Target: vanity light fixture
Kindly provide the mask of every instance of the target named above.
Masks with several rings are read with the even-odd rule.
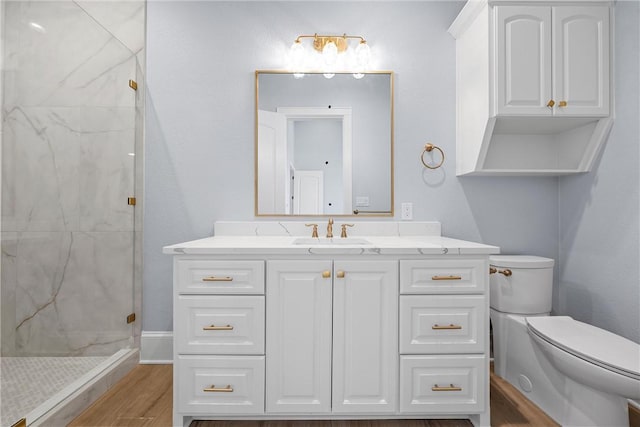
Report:
[[[364,72],[370,67],[371,57],[370,48],[363,36],[337,35],[316,35],[301,35],[296,38],[289,52],[288,67],[294,74],[294,78],[302,78],[307,71],[321,71],[326,78],[332,78],[336,71],[351,71],[356,79],[364,78]],[[307,51],[303,44],[303,39],[313,39],[313,51]],[[355,49],[350,49],[350,38],[359,40]]]

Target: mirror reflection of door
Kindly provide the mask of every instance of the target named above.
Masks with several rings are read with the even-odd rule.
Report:
[[[343,172],[343,126],[341,118],[292,118],[288,120],[288,156],[293,159],[295,167],[299,174],[301,170],[308,171],[318,171],[322,180],[321,186],[315,188],[323,191],[318,197],[304,194],[303,196],[315,200],[325,200],[313,211],[299,211],[295,214],[341,214],[344,199]]]
[[[353,171],[352,156],[352,108],[278,107],[277,112],[282,114],[286,117],[287,127],[287,152],[288,158],[296,170],[304,170],[323,171],[323,201],[317,214],[343,214],[352,210],[352,175]],[[298,214],[312,214],[306,211]]]
[[[323,171],[314,171],[297,169],[294,179],[294,187],[293,210],[293,214],[314,215],[323,213],[324,187]]]
[[[324,199],[320,215],[353,215],[356,208],[361,213],[385,216],[393,214],[393,72],[367,73],[362,79],[356,79],[349,73],[337,73],[331,80],[318,73],[306,73],[303,78],[296,78],[290,73],[266,70],[256,72],[256,117],[264,116],[263,112],[280,113],[286,116],[286,153],[282,154],[282,142],[276,143],[273,139],[282,125],[266,125],[259,122],[256,127],[256,215],[293,215],[293,186],[291,168],[306,170],[322,171]],[[342,156],[339,160],[330,152],[318,150],[319,147],[334,147],[329,140],[330,130],[308,131],[317,136],[313,152],[314,163],[297,165],[294,155],[298,141],[289,136],[305,132],[302,127],[327,121],[342,122]],[[342,189],[336,190],[334,183],[340,182],[340,174],[333,173],[342,163]],[[265,139],[269,140],[267,149],[260,146]],[[262,152],[267,152],[268,159],[262,159]],[[262,129],[271,134],[263,138]]]
[[[269,212],[275,214],[343,214],[352,210],[352,161],[351,108],[279,107],[276,112],[258,110],[258,204],[259,212]],[[300,203],[296,204],[295,182],[299,171],[321,171],[322,186],[316,185],[313,191],[323,191],[317,196],[303,196],[315,202],[304,203],[305,209],[300,211]],[[305,188],[311,189],[310,184]]]
[[[288,179],[287,145],[286,118],[281,114],[274,112],[258,110],[258,142],[257,147],[258,169],[258,180],[261,184],[258,188],[258,212],[284,213],[289,212],[290,193]]]

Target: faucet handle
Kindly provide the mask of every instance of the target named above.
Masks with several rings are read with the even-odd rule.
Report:
[[[352,227],[355,225],[353,224],[342,224],[341,227],[341,238],[345,238],[349,237],[347,235],[346,227]]]
[[[317,227],[319,226],[316,224],[306,224],[304,225],[308,227],[312,226],[313,227],[312,232],[312,238],[318,238],[318,232]]]

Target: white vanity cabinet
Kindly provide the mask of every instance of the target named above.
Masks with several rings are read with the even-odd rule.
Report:
[[[183,414],[199,417],[212,414],[264,414],[265,348],[265,329],[264,260],[218,260],[207,257],[174,258],[174,426],[182,426],[184,422]]]
[[[488,274],[486,263],[482,259],[400,260],[400,339],[400,411],[404,413],[468,413],[482,410],[487,403],[488,396],[485,389],[488,378],[487,340],[488,320],[487,298]]]
[[[271,413],[309,413],[394,414],[397,410],[397,367],[398,261],[392,260],[379,261],[337,260],[289,260],[267,261],[267,353],[266,412]]]
[[[294,246],[292,237],[271,240],[244,236],[238,239],[212,238],[167,247],[164,252],[174,254],[174,426],[187,426],[193,419],[340,419],[465,418],[477,425],[489,425],[488,380],[488,255],[498,251],[495,247],[437,237],[430,239],[371,238],[367,246],[348,245],[315,247]]]
[[[563,5],[559,6],[499,5],[495,8],[496,48],[495,59],[497,67],[495,82],[497,90],[496,111],[497,115],[526,115],[609,116],[609,6]]]

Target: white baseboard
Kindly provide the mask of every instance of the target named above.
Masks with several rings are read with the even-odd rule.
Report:
[[[141,334],[140,360],[140,364],[173,364],[173,331],[142,331]]]

